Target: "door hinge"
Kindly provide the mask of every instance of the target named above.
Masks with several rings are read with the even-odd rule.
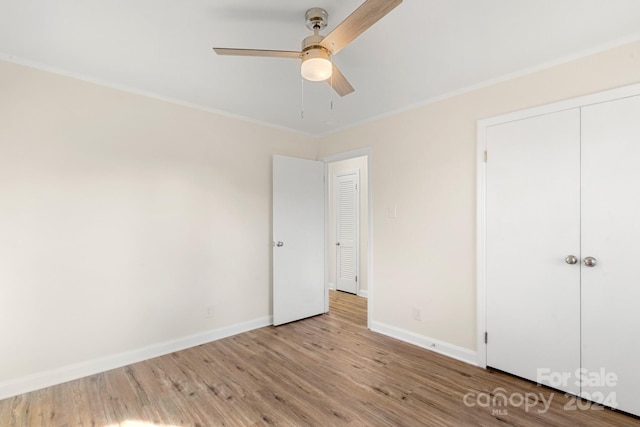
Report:
[[[485,332],[484,337],[484,341],[486,345],[488,342],[488,332]]]
[[[356,283],[358,281],[358,277],[356,274],[355,279]]]
[[[486,149],[483,154],[483,160],[486,164],[488,158],[488,154]]]

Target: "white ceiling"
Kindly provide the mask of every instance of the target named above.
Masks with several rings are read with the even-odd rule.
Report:
[[[344,98],[332,94],[327,84],[304,82],[304,118],[301,118],[302,86],[297,60],[286,59],[215,56],[211,47],[224,47],[299,50],[301,40],[310,33],[305,26],[304,13],[309,7],[321,6],[329,12],[329,25],[324,35],[356,9],[362,0],[0,0],[0,58],[194,105],[309,134],[320,135],[414,106],[450,93],[625,42],[640,39],[640,0],[407,0],[335,56],[334,61],[357,90]]]

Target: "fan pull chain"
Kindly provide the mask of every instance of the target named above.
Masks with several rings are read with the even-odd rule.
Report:
[[[304,119],[304,78],[301,77],[301,119]]]
[[[330,110],[333,111],[334,103],[334,99],[333,80],[333,70],[330,77]],[[333,55],[330,55],[331,63],[332,71],[333,69]]]

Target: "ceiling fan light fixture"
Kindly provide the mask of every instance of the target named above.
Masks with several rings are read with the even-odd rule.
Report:
[[[314,82],[327,80],[331,77],[333,66],[328,52],[322,48],[313,48],[303,52],[302,57],[301,74],[303,78],[309,81],[314,81]]]

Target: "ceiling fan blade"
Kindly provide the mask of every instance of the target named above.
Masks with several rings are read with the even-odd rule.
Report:
[[[219,55],[251,56],[262,57],[275,57],[290,58],[299,59],[302,52],[290,51],[272,50],[250,49],[221,48],[213,47],[213,50]]]
[[[332,75],[329,79],[325,80],[330,86],[342,97],[351,93],[355,90],[338,68],[335,64],[333,66]]]
[[[403,0],[366,0],[362,5],[343,21],[321,41],[321,45],[330,51],[335,54],[373,25],[401,3]]]

